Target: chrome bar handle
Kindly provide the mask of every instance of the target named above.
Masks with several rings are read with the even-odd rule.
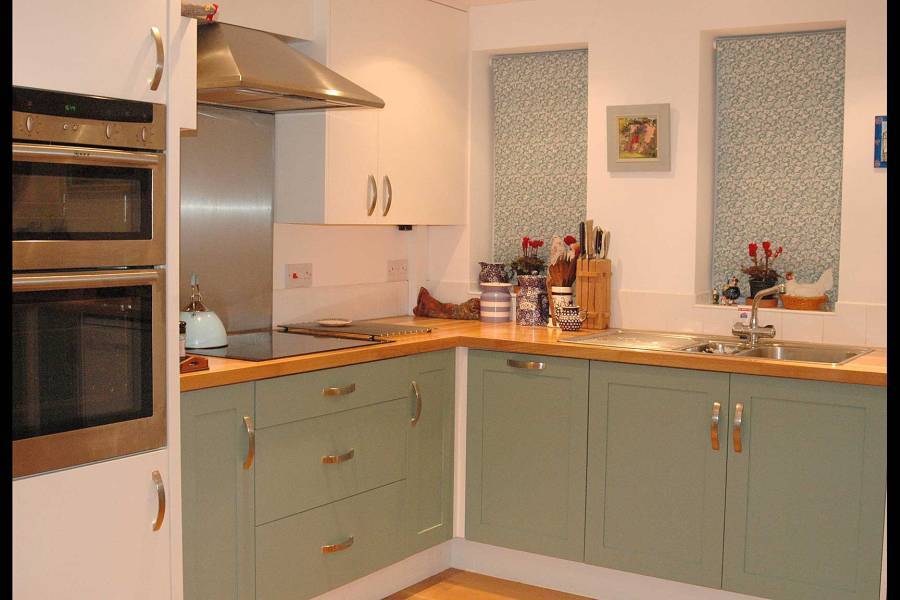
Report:
[[[151,34],[155,43],[156,51],[156,65],[154,75],[149,88],[154,91],[158,89],[163,73],[165,59],[164,50],[164,45],[159,28],[153,26],[151,29]]]
[[[355,450],[351,448],[348,452],[338,455],[328,455],[322,456],[321,461],[324,464],[337,464],[345,462],[351,460],[354,456]]]
[[[516,368],[534,370],[543,370],[545,367],[545,363],[541,362],[531,361],[522,361],[518,360],[508,359],[507,362],[508,366]]]
[[[356,390],[356,386],[354,382],[350,384],[345,386],[337,387],[333,387],[323,388],[322,393],[323,396],[337,396],[346,395],[352,393]]]
[[[377,184],[373,175],[369,174],[367,182],[367,216],[371,216],[375,209],[377,202]]]
[[[416,409],[415,416],[411,418],[410,423],[413,428],[417,424],[421,416],[422,410],[422,399],[419,388],[416,381],[412,380],[411,385],[414,392],[416,400]]]
[[[137,152],[102,148],[67,146],[57,146],[46,144],[12,143],[12,149],[13,159],[21,161],[32,160],[47,162],[59,162],[52,159],[64,159],[66,163],[93,165],[118,164],[141,165],[159,165],[163,159],[158,153],[146,152]]]
[[[733,426],[733,448],[736,453],[742,453],[742,420],[744,407],[743,403],[737,403],[735,407],[735,416]]]
[[[156,519],[152,524],[152,530],[157,531],[161,528],[164,520],[166,508],[166,501],[165,488],[159,471],[153,470],[151,476],[156,488],[158,500],[158,511]]]
[[[12,286],[15,291],[28,291],[102,287],[110,287],[118,285],[152,284],[159,280],[159,273],[152,270],[128,270],[126,271],[102,271],[94,273],[71,273],[47,275],[13,275],[12,280]]]
[[[710,428],[710,435],[712,450],[717,451],[720,449],[719,438],[719,427],[721,403],[719,402],[714,402],[713,404]]]
[[[384,191],[383,206],[383,216],[387,216],[388,213],[391,207],[392,199],[392,186],[389,178],[386,174],[383,178]]]
[[[243,416],[243,422],[246,430],[248,441],[248,447],[247,452],[243,466],[244,470],[249,470],[253,464],[255,457],[255,428],[251,416]]]
[[[349,536],[345,541],[337,544],[325,545],[321,546],[321,550],[323,554],[327,554],[334,553],[346,550],[352,546],[354,542],[354,536]]]

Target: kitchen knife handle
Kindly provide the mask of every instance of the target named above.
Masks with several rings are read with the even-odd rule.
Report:
[[[367,188],[367,216],[371,216],[375,209],[377,201],[377,184],[373,175],[368,175]]]

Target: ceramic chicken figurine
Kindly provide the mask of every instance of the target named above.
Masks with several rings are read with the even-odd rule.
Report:
[[[833,287],[833,270],[830,268],[823,272],[817,281],[813,283],[800,283],[796,281],[793,272],[786,272],[784,287],[787,295],[803,297],[818,297],[823,295]]]

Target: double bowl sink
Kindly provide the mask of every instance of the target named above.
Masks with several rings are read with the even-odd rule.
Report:
[[[665,351],[711,355],[724,355],[745,358],[759,358],[772,360],[805,362],[837,366],[848,362],[871,351],[870,348],[837,345],[809,344],[797,342],[784,342],[767,340],[761,341],[754,347],[739,338],[731,337],[705,336],[657,332],[613,329],[589,335],[567,338],[560,341],[617,348]]]

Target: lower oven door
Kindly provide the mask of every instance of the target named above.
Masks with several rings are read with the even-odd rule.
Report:
[[[12,357],[13,395],[12,400],[13,478],[163,447],[166,442],[164,272],[158,269],[14,275],[12,302]]]

